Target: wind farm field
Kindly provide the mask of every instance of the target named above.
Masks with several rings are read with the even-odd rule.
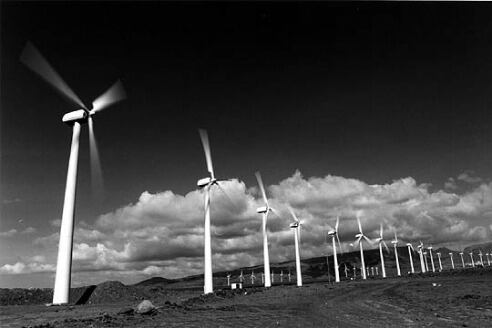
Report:
[[[241,290],[232,290],[218,286],[214,294],[203,296],[199,278],[178,282],[171,282],[160,279],[154,279],[127,287],[117,282],[108,282],[95,286],[85,298],[83,289],[79,289],[77,296],[83,298],[85,304],[66,306],[46,306],[42,304],[16,305],[4,305],[0,307],[0,326],[5,327],[402,327],[488,327],[492,319],[492,268],[488,266],[424,274],[418,274],[396,278],[369,277],[367,281],[343,279],[338,285],[325,280],[307,279],[304,287],[299,288],[292,284],[276,284],[270,289],[247,286]],[[148,314],[137,314],[134,310],[143,298],[150,300],[157,308]],[[0,294],[3,303],[8,292],[3,289]],[[48,303],[51,290],[46,290]]]

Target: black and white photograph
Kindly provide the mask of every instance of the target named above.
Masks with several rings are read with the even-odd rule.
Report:
[[[492,327],[492,2],[250,1],[15,1],[0,1],[0,326],[8,328],[157,327]]]

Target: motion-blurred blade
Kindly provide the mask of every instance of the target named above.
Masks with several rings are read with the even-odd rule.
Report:
[[[268,201],[265,190],[261,175],[259,171],[258,171],[254,173],[256,174],[255,175],[262,194],[262,196],[266,205],[268,206]]]
[[[394,232],[395,237],[395,241],[398,242],[396,230]]]
[[[275,214],[278,218],[282,219],[281,215],[280,214],[275,208],[269,207],[269,210]]]
[[[336,234],[336,237],[339,245],[340,253],[343,254],[343,251],[340,241],[338,234]]]
[[[234,202],[227,193],[221,185],[222,184],[218,183],[216,185],[221,193],[223,194],[227,201],[233,208],[236,213],[240,213],[241,211],[239,210]]]
[[[37,74],[64,96],[77,105],[85,109],[88,109],[86,107],[80,99],[70,88],[66,83],[42,55],[36,47],[31,42],[27,42],[20,57],[20,61]]]
[[[380,224],[380,238],[383,238],[383,226],[384,225]]]
[[[91,113],[95,113],[104,109],[126,98],[126,93],[120,80],[118,80],[105,92],[92,102],[93,109],[92,107]]]
[[[382,242],[388,254],[389,252],[390,254],[390,251],[385,241],[383,240]]]
[[[295,221],[299,222],[299,220],[295,214],[293,210],[289,205],[288,208],[288,209],[291,215],[294,219]]]
[[[206,157],[207,169],[210,174],[212,179],[214,179],[214,174],[212,162],[211,153],[207,131],[203,129],[199,129],[199,132],[202,143],[204,150],[205,155]]]
[[[102,199],[104,189],[102,172],[99,155],[98,148],[94,132],[93,121],[92,117],[90,115],[88,118],[89,135],[90,149],[91,173],[91,183],[93,192],[93,196],[97,199]]]
[[[369,238],[364,235],[363,237],[369,244],[373,245],[373,241],[369,239]]]
[[[360,220],[358,216],[357,217],[357,221],[359,229],[359,232],[362,233],[362,228]]]
[[[335,228],[335,230],[338,234],[339,220],[339,216],[337,216]]]

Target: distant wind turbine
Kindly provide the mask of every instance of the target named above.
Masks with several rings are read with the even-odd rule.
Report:
[[[436,253],[438,257],[439,266],[439,270],[441,273],[442,269],[441,254],[440,252],[439,252]]]
[[[401,273],[399,261],[397,249],[398,245],[398,242],[396,230],[394,231],[395,239],[391,241],[394,247],[394,251],[396,263],[397,271],[397,276],[401,276]],[[413,267],[413,262],[412,265]]]
[[[430,246],[427,248],[429,251],[429,252],[431,260],[432,271],[435,272],[435,267],[433,258],[432,249],[434,247]]]
[[[386,278],[386,272],[384,263],[384,259],[382,246],[384,245],[384,248],[385,246],[387,252],[389,253],[389,249],[383,237],[383,225],[381,222],[380,227],[380,233],[379,238],[376,239],[376,242],[378,242],[380,257],[382,273],[382,277],[385,278]]]
[[[475,265],[473,257],[473,252],[471,252],[469,253],[471,260],[471,264],[474,269]]]
[[[72,138],[66,183],[61,224],[53,298],[53,304],[68,304],[70,295],[73,237],[78,162],[79,152],[79,139],[82,124],[88,123],[91,167],[91,176],[93,192],[97,198],[102,198],[102,174],[98,150],[93,127],[93,116],[98,112],[126,98],[126,94],[120,81],[118,81],[92,102],[92,108],[88,108],[72,90],[32,43],[28,42],[24,48],[20,58],[21,62],[47,82],[79,109],[65,114],[61,121],[72,127]]]
[[[302,274],[301,270],[300,253],[300,232],[301,224],[300,220],[299,220],[291,207],[289,206],[288,208],[294,220],[294,222],[290,224],[290,228],[294,230],[295,247],[296,263],[297,286],[300,287],[302,286]]]
[[[413,260],[412,256],[412,252],[414,252],[414,249],[411,243],[407,243],[406,245],[408,248],[409,257],[411,268],[411,273],[413,274],[415,273]]]
[[[453,257],[453,253],[451,252],[449,253],[452,267],[453,271],[455,268]]]
[[[210,146],[207,131],[203,129],[199,129],[199,132],[205,155],[207,167],[209,175],[208,177],[198,180],[197,185],[199,188],[203,188],[205,192],[204,204],[205,210],[204,235],[204,294],[213,293],[213,284],[212,261],[211,238],[210,206],[211,194],[211,189],[214,185],[221,189],[219,181],[215,176],[213,168]]]
[[[372,244],[371,240],[366,236],[363,233],[361,224],[360,219],[360,212],[358,212],[357,215],[357,221],[359,229],[359,233],[355,235],[356,239],[355,243],[356,242],[357,242],[359,246],[361,259],[361,267],[362,277],[365,281],[367,278],[368,273],[366,273],[366,269],[365,265],[363,249],[362,243],[362,239],[365,239],[368,243]]]
[[[463,270],[465,268],[465,264],[463,256],[463,254],[465,253],[461,252],[459,254],[461,258]]]
[[[421,271],[422,273],[426,273],[427,272],[426,268],[426,264],[424,258],[424,246],[421,240],[420,243],[417,247],[419,255],[421,266]]]
[[[333,256],[334,260],[335,281],[336,282],[340,282],[339,269],[337,254],[336,244],[336,240],[337,240],[341,250],[341,247],[340,242],[338,234],[339,221],[339,217],[337,217],[336,221],[335,228],[328,231],[328,236],[332,237]]]
[[[255,175],[263,198],[265,205],[257,209],[257,213],[262,214],[262,220],[263,242],[264,268],[265,278],[264,287],[271,287],[273,280],[273,274],[270,273],[270,266],[268,245],[267,230],[267,222],[268,216],[270,212],[276,212],[269,204],[266,194],[264,186],[260,172],[256,172]]]
[[[483,255],[481,250],[479,250],[479,254],[480,262],[481,266],[484,267],[483,260]]]

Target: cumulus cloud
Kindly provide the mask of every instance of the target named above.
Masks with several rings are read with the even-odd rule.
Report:
[[[11,229],[11,230],[3,232],[0,232],[0,237],[11,237],[17,234],[19,232],[15,229]]]
[[[456,179],[470,184],[477,184],[482,182],[483,181],[481,177],[476,176],[474,172],[469,170],[467,170],[459,175]]]
[[[30,273],[49,272],[53,272],[55,269],[54,265],[49,264],[33,263],[26,264],[22,262],[18,262],[12,265],[6,264],[0,267],[0,274],[26,274]]]
[[[292,220],[285,205],[289,204],[304,223],[302,233],[302,253],[304,257],[319,256],[326,251],[326,232],[329,225],[334,225],[335,217],[340,216],[340,236],[345,247],[354,240],[356,229],[355,213],[360,211],[364,232],[374,239],[379,228],[379,223],[383,223],[389,238],[396,229],[400,239],[413,242],[420,240],[436,245],[479,241],[490,237],[492,233],[488,221],[492,215],[492,185],[474,180],[475,186],[472,190],[459,194],[454,193],[455,189],[450,187],[432,192],[429,184],[421,183],[410,177],[403,178],[384,184],[370,185],[360,180],[331,175],[306,178],[296,171],[293,175],[266,189],[272,203],[279,211],[279,216],[271,214],[268,219],[271,262],[287,261],[293,258],[293,234],[288,225]],[[203,191],[196,190],[183,195],[176,194],[171,191],[156,193],[143,192],[136,202],[100,216],[93,224],[79,224],[74,233],[74,272],[100,271],[114,274],[159,275],[172,278],[203,272]],[[262,265],[261,217],[255,210],[262,204],[256,187],[247,188],[243,181],[233,180],[222,184],[225,193],[216,188],[213,192],[211,209],[214,270],[227,270],[243,266]],[[58,233],[34,239],[34,244],[53,249],[58,243]]]

